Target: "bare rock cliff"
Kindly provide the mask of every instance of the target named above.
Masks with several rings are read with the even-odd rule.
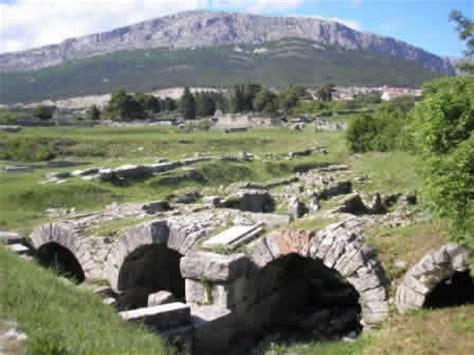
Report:
[[[4,72],[33,70],[56,65],[72,60],[80,59],[123,50],[141,49],[165,47],[169,49],[214,46],[229,44],[258,44],[290,37],[306,38],[327,45],[337,46],[347,50],[363,49],[378,53],[415,61],[432,70],[453,75],[454,70],[449,61],[424,50],[395,39],[357,31],[338,23],[315,18],[293,17],[270,17],[246,14],[202,11],[198,10],[162,17],[106,32],[68,39],[61,43],[20,52],[0,54],[0,70]]]

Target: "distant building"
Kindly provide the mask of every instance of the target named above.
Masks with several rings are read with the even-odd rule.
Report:
[[[384,101],[390,101],[398,97],[405,96],[421,96],[422,92],[422,90],[418,89],[406,88],[384,87],[382,92],[381,99]]]

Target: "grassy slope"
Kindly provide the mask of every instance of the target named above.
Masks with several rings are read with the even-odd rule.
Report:
[[[245,52],[235,52],[231,46],[209,48],[169,50],[159,49],[125,51],[72,62],[62,65],[31,72],[0,74],[0,101],[4,103],[55,97],[72,96],[99,93],[106,93],[118,87],[123,87],[129,90],[147,91],[158,88],[187,85],[199,86],[206,85],[232,85],[250,80],[272,86],[286,86],[297,83],[312,86],[331,81],[343,85],[417,85],[436,76],[433,72],[424,69],[415,63],[360,51],[345,51],[334,48],[318,49],[311,46],[315,43],[307,40],[288,39],[259,46],[270,49],[266,54],[253,54],[254,47],[247,47]]]
[[[102,303],[99,298],[84,290],[80,290],[59,280],[51,271],[41,268],[30,262],[23,261],[0,246],[0,279],[2,286],[0,290],[0,319],[14,320],[18,322],[21,331],[25,332],[28,336],[27,348],[29,353],[34,354],[134,354],[138,351],[143,354],[166,354],[170,353],[160,338],[145,331],[131,326],[124,322],[112,308]]]

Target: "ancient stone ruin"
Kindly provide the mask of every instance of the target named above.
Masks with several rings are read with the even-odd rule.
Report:
[[[434,251],[428,253],[406,273],[402,283],[397,289],[395,301],[397,307],[400,312],[405,312],[412,309],[424,308],[436,308],[466,304],[467,303],[474,303],[474,280],[471,278],[468,266],[468,252],[462,247],[453,243],[449,243]]]

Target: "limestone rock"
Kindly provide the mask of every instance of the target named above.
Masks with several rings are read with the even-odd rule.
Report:
[[[174,302],[176,301],[175,297],[171,292],[163,290],[162,290],[155,293],[151,294],[148,295],[148,307],[160,305]]]

